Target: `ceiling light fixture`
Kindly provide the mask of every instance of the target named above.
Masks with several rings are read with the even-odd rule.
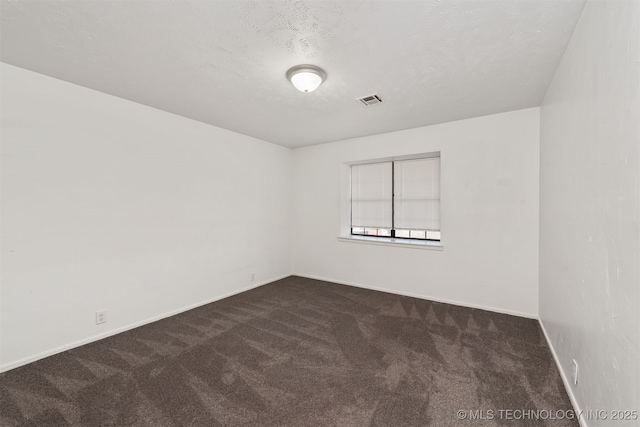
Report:
[[[301,65],[295,66],[289,69],[286,74],[288,80],[290,80],[294,87],[300,91],[307,93],[313,91],[319,87],[322,82],[326,79],[326,73],[319,67],[312,65],[304,64],[306,65]]]

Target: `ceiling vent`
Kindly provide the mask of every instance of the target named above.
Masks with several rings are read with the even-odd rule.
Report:
[[[369,106],[381,103],[383,102],[380,96],[376,94],[366,96],[356,99],[365,106]]]

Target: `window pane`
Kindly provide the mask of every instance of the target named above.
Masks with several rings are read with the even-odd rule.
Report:
[[[391,237],[391,230],[389,229],[379,229],[378,232],[378,236],[387,237]]]
[[[364,228],[360,227],[353,227],[352,230],[352,234],[364,234]]]
[[[425,231],[419,230],[411,230],[410,232],[410,236],[411,238],[420,239],[425,239]]]
[[[427,239],[434,240],[441,240],[441,232],[439,231],[433,231],[429,230],[428,232],[427,230]]]
[[[368,235],[372,236],[376,236],[378,235],[378,231],[377,229],[365,228],[365,234]]]
[[[410,236],[410,231],[408,230],[396,230],[395,232],[395,236],[399,238],[409,238]]]

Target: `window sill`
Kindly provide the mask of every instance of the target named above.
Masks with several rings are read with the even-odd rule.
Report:
[[[423,241],[403,239],[366,236],[358,236],[348,235],[346,236],[339,236],[338,240],[342,242],[369,244],[400,247],[416,249],[421,249],[441,251],[443,250],[443,246],[441,242],[429,241]]]

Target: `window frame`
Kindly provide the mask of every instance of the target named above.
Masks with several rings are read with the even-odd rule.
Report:
[[[339,240],[355,239],[359,241],[376,242],[387,242],[393,244],[415,244],[429,246],[442,247],[442,226],[437,230],[399,229],[395,229],[395,163],[401,161],[427,159],[428,158],[439,158],[441,168],[442,160],[441,151],[433,152],[410,155],[359,161],[346,163],[349,171],[348,175],[349,185],[348,199],[349,213],[348,236],[341,236]],[[391,186],[392,190],[391,207],[391,228],[361,227],[353,227],[353,193],[352,166],[371,164],[387,163],[391,161]],[[407,237],[400,237],[396,236],[396,231],[411,231],[425,232],[425,238]],[[387,230],[390,235],[386,236],[367,234],[367,230],[375,230]],[[436,232],[440,235],[438,239],[428,237],[428,232]],[[354,228],[363,229],[363,233],[354,233]],[[440,178],[439,183],[440,189],[442,182]]]

